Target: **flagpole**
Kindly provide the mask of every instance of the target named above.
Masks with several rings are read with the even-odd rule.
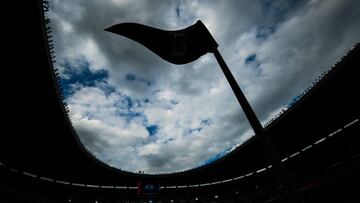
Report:
[[[278,175],[281,180],[289,199],[295,203],[302,203],[303,201],[300,195],[294,182],[287,171],[283,165],[277,152],[273,145],[269,139],[266,135],[264,129],[249,103],[246,98],[232,74],[221,55],[216,47],[213,52],[217,61],[221,68],[233,91],[248,120],[254,132],[256,137],[259,141],[276,174]]]

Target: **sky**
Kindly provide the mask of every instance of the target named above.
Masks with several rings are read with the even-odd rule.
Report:
[[[50,4],[50,14],[57,62],[55,66],[59,71],[72,122],[78,135],[85,146],[95,157],[111,166],[127,171],[153,174],[179,172],[213,162],[231,151],[252,136],[253,132],[247,120],[212,54],[206,54],[194,62],[184,65],[175,65],[165,61],[141,45],[124,37],[103,31],[106,27],[125,22],[133,22],[168,30],[182,29],[200,20],[205,24],[219,45],[218,49],[226,62],[260,120],[264,124],[285,108],[322,73],[331,67],[360,40],[360,1],[356,0],[279,0],[275,1],[267,0],[134,0],[52,0]]]

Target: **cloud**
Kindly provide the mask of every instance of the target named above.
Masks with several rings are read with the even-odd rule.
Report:
[[[360,39],[360,3],[355,0],[330,2],[315,0],[304,1],[286,0],[275,1],[263,0],[252,1],[248,0],[208,1],[122,0],[101,1],[97,0],[82,0],[76,1],[52,0],[51,7],[52,26],[59,71],[64,85],[73,123],[81,140],[95,156],[113,166],[129,171],[143,171],[149,173],[172,172],[192,168],[217,159],[247,139],[252,135],[252,131],[238,103],[213,56],[209,53],[192,63],[181,66],[170,64],[135,42],[123,37],[104,32],[103,29],[120,22],[136,22],[164,29],[178,29],[186,27],[201,19],[209,29],[218,43],[220,51],[261,121],[265,122],[282,109],[318,76],[335,62]]]

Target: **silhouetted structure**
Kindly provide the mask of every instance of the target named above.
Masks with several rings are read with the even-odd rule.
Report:
[[[195,24],[181,30],[171,31],[160,30],[156,28],[134,23],[120,23],[104,30],[127,37],[136,41],[153,51],[165,60],[175,64],[183,64],[191,62],[197,59],[201,56],[207,53],[213,53],[221,69],[249,122],[255,134],[254,137],[260,143],[261,147],[273,168],[274,176],[278,177],[281,182],[287,197],[288,197],[290,202],[297,203],[302,203],[303,201],[301,196],[293,179],[289,174],[280,159],[279,155],[267,135],[264,129],[252,108],[232,74],[226,63],[217,48],[218,44],[206,27],[199,19]]]
[[[2,114],[4,119],[0,141],[0,202],[141,202],[151,200],[155,202],[286,202],[282,189],[273,177],[273,172],[260,148],[257,140],[251,139],[223,158],[209,165],[187,171],[171,174],[150,175],[125,172],[108,166],[93,157],[80,142],[66,113],[68,111],[63,102],[56,72],[52,66],[53,47],[49,42],[50,29],[44,25],[50,21],[44,19],[43,12],[36,1],[23,1],[24,9],[17,12],[25,24],[32,28],[24,31],[17,21],[7,27],[11,31],[5,39],[15,39],[5,49],[9,67],[5,69],[3,75],[7,77],[13,77],[15,85],[4,84],[3,97],[3,108],[12,110]],[[356,202],[360,199],[356,191],[360,181],[359,107],[360,101],[356,94],[359,90],[359,74],[360,48],[358,44],[337,64],[298,100],[272,122],[265,129],[278,151],[280,156],[286,167],[294,177],[306,202]],[[160,185],[160,191],[156,194],[137,194],[137,182],[149,185]]]

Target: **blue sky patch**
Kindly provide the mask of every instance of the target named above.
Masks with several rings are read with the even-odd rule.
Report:
[[[151,81],[144,78],[138,77],[134,74],[129,73],[127,74],[126,74],[125,78],[130,82],[134,82],[136,81],[144,84],[148,86],[150,86],[154,84]]]
[[[149,133],[150,136],[155,136],[156,135],[158,130],[158,126],[156,125],[149,125],[151,126],[147,126],[146,128]]]
[[[115,92],[116,91],[115,87],[112,86],[107,83],[107,81],[102,81],[102,82],[98,84],[99,88],[105,93],[105,95],[109,96],[110,94]]]
[[[127,107],[127,109],[132,109],[134,107],[134,103],[133,99],[129,98],[131,97],[125,96],[123,100],[124,103]]]
[[[141,107],[141,101],[134,99],[126,95],[122,95],[121,100],[117,102],[114,106],[115,108],[116,106],[116,115],[122,117],[129,123],[133,121],[135,119],[143,123],[147,123],[147,119],[144,113],[140,111],[137,110],[138,107]]]
[[[171,104],[176,105],[180,102],[179,101],[174,99],[173,98],[170,102]]]
[[[116,107],[125,111],[132,111],[136,108],[141,107],[141,101],[137,99],[135,99],[126,95],[122,95],[121,99],[116,105]]]
[[[186,130],[188,134],[191,134],[195,132],[199,132],[203,129],[200,127],[196,127],[198,128],[190,128]]]
[[[208,126],[212,124],[212,123],[211,119],[205,119],[201,121],[201,124],[204,125]]]
[[[297,101],[301,99],[301,96],[299,95],[295,96],[294,96],[286,106],[286,108],[289,108],[294,105]]]
[[[216,154],[205,161],[204,162],[205,166],[207,164],[209,164],[219,159],[228,153],[229,153],[232,148],[228,148],[224,150],[219,153]]]
[[[133,119],[138,118],[144,118],[144,116],[142,113],[138,112],[130,111],[125,112],[127,111],[123,112],[119,112],[119,114],[118,115],[125,118],[128,123],[132,121]]]
[[[262,26],[258,28],[256,34],[256,38],[261,40],[265,40],[266,39],[272,34],[275,32],[275,26]]]
[[[245,64],[248,64],[256,60],[256,54],[253,54],[249,56],[245,59]]]
[[[74,93],[73,90],[72,85],[76,84],[80,84],[83,86],[93,87],[94,85],[95,87],[98,82],[104,82],[108,77],[108,71],[104,70],[102,70],[94,71],[90,70],[90,64],[86,61],[82,60],[78,60],[76,64],[72,64],[66,61],[63,65],[64,69],[64,74],[70,76],[67,78],[61,78],[61,82],[65,96],[66,97],[67,97]],[[114,91],[110,88],[106,89],[109,91]]]
[[[136,78],[136,76],[132,74],[127,74],[126,77],[126,79],[130,81],[134,81]]]
[[[183,2],[179,2],[175,8],[175,11],[177,18],[184,22],[185,23],[190,23],[194,21],[195,20],[195,16],[190,13]]]
[[[199,132],[208,126],[210,126],[212,124],[212,120],[210,119],[203,119],[202,121],[201,119],[200,125],[199,127],[193,128],[188,128],[185,130],[185,134],[189,135],[193,133]]]

